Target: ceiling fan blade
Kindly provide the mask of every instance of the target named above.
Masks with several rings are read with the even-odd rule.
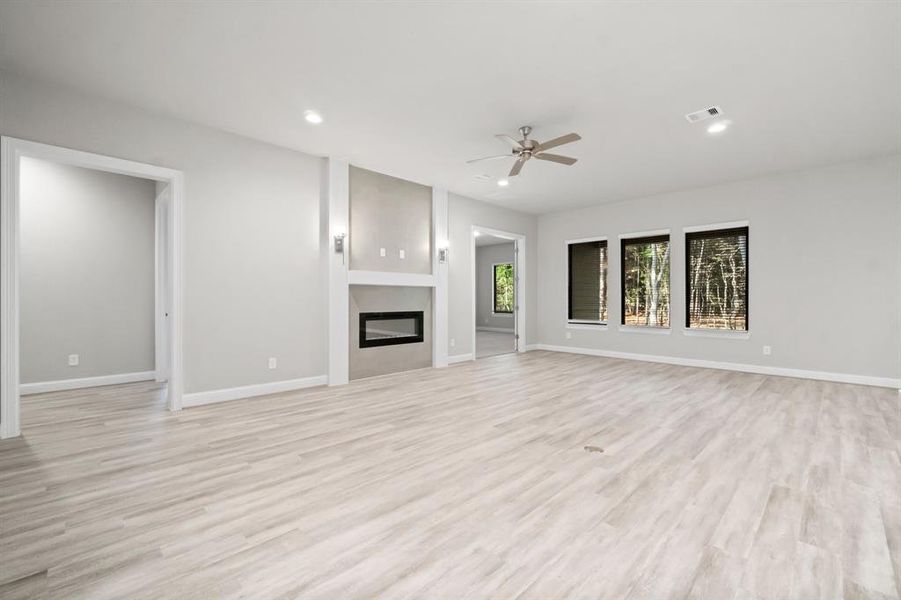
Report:
[[[539,144],[536,150],[539,152],[553,148],[562,145],[580,140],[581,136],[575,133],[571,133]]]
[[[510,177],[517,176],[520,172],[526,160],[524,157],[520,157],[514,164],[508,176]]]
[[[505,154],[503,155],[499,155],[468,160],[467,163],[474,163],[489,160],[508,158],[515,157],[511,154]]]
[[[544,153],[543,153],[532,156],[537,159],[549,161],[566,165],[571,165],[576,163],[578,159],[570,157],[554,154]]]
[[[521,143],[510,136],[505,134],[496,134],[496,138],[508,144],[513,148],[519,150],[524,149],[524,147]]]

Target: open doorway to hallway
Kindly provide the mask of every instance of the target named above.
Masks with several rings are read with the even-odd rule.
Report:
[[[517,352],[516,314],[518,309],[517,304],[516,240],[483,231],[475,231],[475,309],[476,313],[475,352],[476,359],[503,354]]]

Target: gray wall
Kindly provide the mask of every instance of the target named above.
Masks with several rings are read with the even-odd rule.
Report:
[[[449,261],[449,319],[448,326],[449,344],[448,353],[450,357],[472,354],[473,350],[473,297],[471,229],[473,225],[519,234],[526,236],[526,278],[525,287],[526,309],[526,332],[520,332],[520,343],[526,345],[537,342],[537,308],[536,279],[538,255],[537,216],[519,212],[454,194],[448,194],[448,230],[450,254]]]
[[[431,313],[432,289],[423,287],[366,286],[350,285],[349,378],[354,379],[404,371],[432,366],[432,318]],[[360,348],[359,341],[359,312],[387,312],[389,311],[423,311],[423,342],[401,345]]]
[[[493,314],[493,263],[512,263],[514,256],[514,243],[506,243],[476,247],[476,299],[477,327],[487,327],[514,330],[514,318],[512,314]]]
[[[149,371],[154,370],[154,213],[155,185],[153,181],[24,158],[21,163],[20,266],[21,383],[31,383]],[[68,354],[79,354],[79,366],[67,366]]]
[[[786,174],[577,210],[545,215],[539,217],[539,341],[546,344],[883,377],[901,377],[901,155]],[[749,281],[750,339],[718,339],[684,336],[684,244],[682,227],[743,220],[749,221]],[[671,276],[673,328],[670,335],[619,332],[620,308],[619,233],[671,228]],[[609,302],[609,330],[565,329],[564,241],[605,234],[610,239]],[[762,345],[772,346],[772,356],[762,355]]]
[[[350,213],[350,269],[361,270],[430,274],[432,270],[431,257],[431,228],[432,194],[431,188],[405,180],[351,166],[349,175]],[[386,249],[386,257],[380,257],[380,248]],[[406,258],[399,258],[399,250],[404,250]]]
[[[185,361],[186,393],[321,375],[326,372],[326,325],[322,275],[318,257],[319,159],[209,128],[126,107],[122,105],[0,72],[0,133],[7,135],[183,170],[185,174]],[[277,370],[267,369],[268,356],[278,358]]]

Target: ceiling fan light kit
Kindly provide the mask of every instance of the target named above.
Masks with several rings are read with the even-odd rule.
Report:
[[[517,140],[507,134],[498,134],[494,137],[511,146],[511,154],[487,157],[468,161],[469,163],[513,157],[515,161],[507,177],[513,177],[518,175],[527,161],[533,158],[570,166],[577,162],[576,158],[545,152],[553,148],[580,140],[581,136],[576,133],[567,134],[542,143],[529,137],[532,131],[532,126],[523,126],[518,129],[522,139]]]

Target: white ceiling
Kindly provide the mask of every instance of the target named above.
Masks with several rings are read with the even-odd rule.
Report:
[[[803,167],[901,151],[901,2],[881,2],[453,3],[82,2],[0,2],[0,67],[317,155],[343,156],[360,166],[428,184],[445,184],[451,191],[534,213],[606,202]],[[505,160],[467,166],[465,160],[507,151],[492,135],[530,123],[539,141],[577,130],[585,139],[559,150],[581,159],[573,168],[533,160],[505,191],[476,175],[501,176],[511,165]],[[718,104],[735,125],[717,138],[683,119],[685,113]],[[327,121],[316,128],[302,119],[305,108],[319,109]]]

